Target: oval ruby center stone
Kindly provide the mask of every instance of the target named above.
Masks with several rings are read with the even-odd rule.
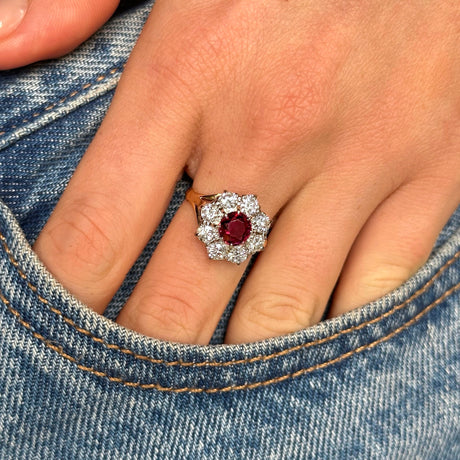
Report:
[[[230,244],[235,246],[241,244],[246,241],[250,234],[251,230],[251,224],[249,220],[245,214],[237,212],[231,212],[221,220],[219,231],[220,235],[226,243]]]

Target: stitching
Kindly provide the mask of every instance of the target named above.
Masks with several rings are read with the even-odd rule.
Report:
[[[79,90],[75,90],[68,94],[67,96],[63,97],[58,101],[45,107],[42,111],[38,111],[34,113],[28,118],[23,119],[19,124],[15,124],[1,131],[0,132],[0,137],[6,134],[9,129],[15,129],[29,122],[43,114],[52,110],[59,105],[60,105],[84,91],[88,89],[95,84],[100,82],[118,72],[120,72],[123,70],[123,66],[119,66],[110,70],[105,74],[99,75],[94,81],[83,84]]]
[[[29,288],[36,294],[39,301],[45,305],[54,313],[61,317],[68,324],[74,328],[79,332],[89,337],[96,342],[101,344],[111,350],[117,350],[138,359],[156,364],[161,364],[168,366],[201,367],[207,366],[214,367],[223,367],[232,366],[238,364],[249,364],[260,361],[266,361],[283,356],[296,351],[329,342],[341,336],[350,332],[358,331],[363,328],[372,324],[376,323],[400,310],[417,297],[424,293],[442,274],[446,270],[460,257],[460,249],[439,269],[435,275],[403,302],[378,316],[372,319],[359,324],[337,332],[329,336],[309,342],[300,344],[289,348],[266,355],[253,356],[252,358],[248,358],[229,361],[204,361],[198,362],[177,360],[175,361],[167,361],[136,353],[128,348],[123,348],[118,345],[106,342],[101,338],[96,336],[91,332],[79,326],[72,320],[64,315],[62,311],[51,305],[48,300],[43,297],[37,292],[38,290],[27,278],[23,271],[19,267],[19,263],[14,257],[7,243],[4,235],[0,232],[0,240],[6,253],[11,263],[16,269],[20,277],[26,281]]]
[[[164,392],[179,393],[221,393],[233,391],[248,390],[271,385],[277,383],[298,377],[343,361],[347,358],[362,352],[373,348],[377,345],[390,339],[419,320],[423,316],[441,302],[452,293],[460,289],[460,282],[459,282],[426,307],[414,317],[387,335],[370,343],[349,351],[331,360],[321,363],[290,373],[277,377],[268,380],[216,388],[183,387],[179,388],[171,387],[167,387],[154,383],[145,383],[126,381],[121,378],[110,376],[104,372],[95,369],[81,364],[73,357],[65,352],[59,347],[34,330],[31,325],[22,319],[18,311],[13,308],[8,300],[0,293],[0,300],[6,305],[8,309],[19,321],[22,325],[32,332],[33,336],[40,340],[48,347],[55,351],[68,360],[75,364],[80,369],[100,377],[104,377],[112,382],[121,383],[126,386],[144,389],[153,389]]]
[[[50,302],[39,294],[37,287],[32,284],[21,270],[18,263],[7,244],[5,236],[0,232],[0,240],[9,259],[12,264],[16,269],[18,273],[26,282],[28,287],[36,294],[39,301],[47,306],[54,313],[61,317],[68,324],[79,332],[89,337],[94,341],[103,345],[109,349],[113,349],[132,356],[137,359],[147,361],[153,364],[159,364],[169,366],[198,367],[225,367],[240,364],[249,364],[260,361],[267,361],[299,350],[326,343],[348,333],[353,332],[380,321],[400,310],[417,297],[426,291],[442,273],[450,267],[460,256],[460,250],[455,253],[438,271],[434,276],[402,303],[385,312],[379,316],[367,321],[340,331],[330,336],[310,342],[304,343],[267,355],[261,355],[250,358],[246,358],[238,360],[224,361],[213,361],[189,362],[180,360],[172,361],[167,361],[160,359],[156,359],[149,356],[138,354],[129,349],[121,347],[118,345],[106,342],[101,338],[96,336],[89,331],[77,325],[74,321],[67,317],[58,309],[50,304]]]

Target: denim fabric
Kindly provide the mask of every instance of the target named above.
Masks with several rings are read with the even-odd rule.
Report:
[[[384,297],[347,314],[293,334],[245,345],[221,345],[222,339],[236,293],[209,346],[190,346],[155,340],[118,326],[113,320],[131,292],[157,242],[182,200],[188,184],[187,178],[179,182],[166,217],[102,317],[75,299],[48,273],[30,248],[51,212],[104,115],[125,62],[151,6],[151,2],[114,18],[102,31],[68,57],[0,75],[0,459],[460,459],[459,400],[460,207],[440,235],[429,261],[406,283]]]

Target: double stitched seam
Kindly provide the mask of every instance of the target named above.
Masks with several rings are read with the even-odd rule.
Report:
[[[72,362],[80,369],[100,377],[104,377],[113,382],[120,383],[126,386],[144,389],[154,389],[159,391],[177,393],[220,393],[234,391],[255,389],[255,388],[267,386],[298,377],[340,362],[365,350],[372,349],[377,345],[390,339],[419,320],[423,316],[441,302],[452,293],[460,289],[460,282],[448,290],[439,298],[427,306],[415,316],[404,324],[385,336],[370,343],[349,351],[333,359],[274,378],[268,380],[216,388],[182,387],[167,387],[154,383],[146,383],[126,381],[121,378],[110,376],[104,372],[95,369],[81,364],[72,356],[66,353],[59,347],[34,330],[30,324],[22,319],[18,311],[12,307],[9,301],[0,292],[0,299],[7,307],[10,312],[17,317],[20,323],[25,327],[32,332],[33,336],[42,341],[45,345],[58,353],[66,359]]]
[[[90,82],[83,84],[79,90],[75,90],[70,93],[66,96],[62,97],[59,101],[49,105],[40,111],[35,112],[28,118],[23,119],[19,124],[15,124],[5,128],[0,132],[0,137],[5,135],[9,130],[16,129],[46,113],[47,113],[83,92],[87,90],[96,84],[101,82],[111,76],[122,71],[124,66],[119,66],[121,67],[114,68],[108,71],[106,74],[100,75],[94,80]]]
[[[154,364],[160,364],[170,366],[189,366],[193,367],[210,366],[218,367],[229,366],[237,364],[246,364],[261,361],[266,361],[305,348],[326,343],[348,333],[359,330],[364,327],[375,323],[391,315],[405,306],[428,289],[441,274],[460,257],[460,250],[438,270],[438,271],[428,282],[402,303],[393,307],[392,309],[373,319],[359,324],[338,332],[330,336],[310,342],[297,345],[284,350],[267,355],[261,355],[249,358],[224,362],[215,361],[189,362],[179,360],[173,361],[168,361],[157,359],[144,355],[138,354],[129,349],[123,348],[118,345],[105,342],[103,339],[94,335],[89,331],[78,326],[74,321],[67,317],[58,309],[52,306],[48,300],[38,294],[37,288],[28,281],[26,276],[21,270],[18,263],[14,258],[7,244],[4,236],[0,232],[0,238],[4,248],[8,255],[10,261],[16,269],[19,275],[27,282],[27,286],[36,294],[39,301],[46,305],[54,313],[62,317],[65,322],[74,328],[79,332],[90,337],[94,341],[102,344],[109,349],[114,349],[126,354],[128,354],[138,359],[148,361]]]
[[[38,289],[27,279],[27,275],[21,270],[9,247],[3,234],[0,231],[0,240],[10,261],[17,271],[21,278],[25,280],[29,289],[35,293],[39,301],[47,306],[49,310],[61,317],[64,321],[79,332],[89,337],[94,341],[103,345],[109,349],[113,349],[132,356],[137,359],[168,366],[201,367],[207,366],[212,367],[221,367],[232,366],[238,364],[249,364],[260,361],[267,361],[299,350],[326,343],[351,332],[358,331],[366,326],[371,325],[380,321],[400,310],[413,300],[425,292],[443,272],[449,268],[460,256],[460,250],[455,253],[437,272],[433,277],[429,279],[426,283],[401,304],[395,306],[377,317],[359,324],[340,331],[327,337],[310,342],[304,343],[267,355],[262,355],[238,360],[224,361],[214,361],[188,362],[180,360],[168,361],[153,358],[149,356],[138,354],[131,350],[118,345],[105,342],[102,338],[96,336],[89,331],[77,325],[74,321],[67,317],[58,309],[52,306],[49,301],[38,293]]]

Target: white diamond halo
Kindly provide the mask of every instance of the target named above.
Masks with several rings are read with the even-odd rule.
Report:
[[[199,207],[197,213],[199,224],[196,235],[206,246],[209,258],[213,260],[225,260],[239,265],[252,255],[263,250],[266,244],[267,235],[270,229],[271,221],[267,215],[262,212],[256,196],[252,194],[240,195],[225,190],[222,194],[212,195],[212,199]]]

